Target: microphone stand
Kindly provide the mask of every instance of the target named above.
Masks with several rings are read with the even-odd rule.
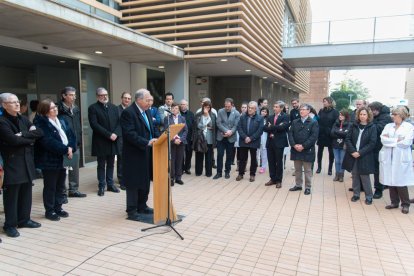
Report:
[[[171,228],[180,238],[181,240],[185,240],[184,239],[180,233],[174,228],[173,224],[176,223],[183,221],[181,220],[183,219],[179,219],[175,221],[172,221],[170,216],[171,192],[171,159],[172,161],[171,154],[171,149],[170,128],[170,121],[172,113],[168,110],[167,112],[169,113],[168,118],[168,126],[165,132],[167,134],[168,156],[168,178],[167,182],[168,190],[167,188],[168,194],[167,211],[167,217],[164,224],[154,226],[142,229],[141,231],[144,232],[153,229],[166,226]]]

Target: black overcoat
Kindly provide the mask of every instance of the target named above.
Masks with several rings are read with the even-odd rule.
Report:
[[[262,133],[263,135],[264,122],[264,118],[256,113],[251,118],[250,127],[248,131],[247,124],[249,115],[246,113],[242,115],[241,114],[238,125],[237,130],[239,134],[239,147],[256,148],[256,149],[260,148],[261,138]],[[245,142],[246,137],[251,137],[251,142],[247,144]]]
[[[374,153],[376,142],[377,132],[376,128],[372,123],[368,123],[365,127],[361,137],[360,146],[358,151],[360,155],[358,159],[358,165],[357,170],[359,174],[363,175],[367,175],[375,173]],[[343,161],[342,168],[350,172],[352,171],[354,165],[355,159],[351,154],[357,152],[356,145],[358,137],[360,131],[359,126],[356,121],[351,127],[349,132],[345,139],[346,153]]]
[[[275,115],[272,115],[268,118],[267,123],[264,127],[264,131],[268,133],[266,145],[267,149],[271,144],[275,148],[281,148],[288,147],[288,140],[287,135],[290,124],[289,117],[286,113],[281,112],[278,117],[275,125],[274,122]]]
[[[315,162],[315,144],[317,140],[318,136],[319,130],[318,122],[308,117],[303,123],[301,118],[295,120],[291,122],[291,126],[289,132],[289,143],[291,146],[291,160],[301,160],[307,162]],[[301,145],[305,148],[300,152],[296,151],[296,150],[293,146],[297,144]]]
[[[349,129],[351,125],[348,121],[344,121],[342,125],[342,129],[341,130],[339,118],[334,124],[331,131],[332,143],[332,147],[336,149],[344,149],[345,141],[345,139],[349,131]]]
[[[124,110],[121,115],[120,124],[122,129],[123,145],[122,159],[123,173],[123,181],[126,187],[131,187],[137,186],[140,189],[148,189],[150,183],[152,172],[152,147],[148,145],[150,138],[150,132],[139,109],[135,103]],[[150,126],[153,137],[151,138],[157,138],[158,132],[155,132],[150,113],[147,109],[146,113]]]
[[[108,156],[115,155],[119,154],[118,139],[114,141],[111,140],[110,137],[112,133],[116,134],[117,136],[121,136],[122,134],[121,128],[119,122],[119,112],[117,106],[107,102],[107,108],[99,101],[89,106],[88,111],[88,117],[90,125],[93,131],[92,142],[92,156]]]
[[[58,118],[65,133],[67,137],[68,141],[68,145],[64,145],[58,131],[49,121],[48,117],[39,115],[35,118],[34,122],[36,126],[44,132],[44,136],[37,141],[35,145],[35,160],[36,168],[40,169],[51,170],[63,169],[63,165],[64,155],[66,155],[68,151],[68,147],[72,147],[72,152],[76,152],[77,148],[76,137],[69,125],[67,121],[63,118]]]
[[[31,183],[35,176],[34,153],[34,145],[35,141],[43,136],[43,131],[39,129],[33,130],[29,130],[33,125],[26,117],[19,115],[16,117],[11,116],[5,112],[3,116],[0,119],[0,150],[4,163],[3,167],[4,171],[4,177],[3,184],[7,185]],[[21,133],[20,137],[15,134]]]
[[[331,135],[331,130],[333,125],[338,118],[339,117],[339,113],[336,109],[332,108],[324,108],[320,110],[318,114],[319,118],[318,125],[319,123],[319,132],[317,144],[320,146],[331,146],[332,142]]]

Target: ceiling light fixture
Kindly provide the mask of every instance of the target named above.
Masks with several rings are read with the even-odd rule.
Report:
[[[279,82],[275,81],[274,84],[277,84]]]
[[[64,60],[58,60],[60,61],[58,62],[63,64],[67,62]]]
[[[97,50],[96,49],[95,54],[99,54],[100,55],[104,53],[101,51]]]
[[[222,62],[227,62],[229,60],[227,59],[223,59],[225,58],[219,60]]]
[[[262,77],[263,79],[267,79],[267,77]]]
[[[157,67],[160,69],[164,69],[166,67],[162,65],[161,65]]]
[[[251,72],[251,70],[249,69],[245,69],[245,72]]]

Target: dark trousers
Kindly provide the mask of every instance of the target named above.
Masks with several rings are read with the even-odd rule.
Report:
[[[69,186],[69,193],[73,193],[79,190],[79,170],[80,154],[78,150],[74,153],[73,152],[72,164],[72,168],[73,169],[69,170],[68,176]],[[66,194],[65,190],[64,193]]]
[[[190,171],[191,167],[191,163],[193,152],[192,145],[192,141],[188,141],[188,144],[185,145],[185,151],[184,166],[184,170],[189,171]]]
[[[332,168],[334,160],[334,155],[332,146],[327,146],[329,154],[329,170],[332,171]],[[318,166],[321,167],[322,157],[323,157],[323,153],[325,146],[318,146],[318,150],[317,157]]]
[[[180,180],[181,180],[182,175],[183,171],[182,165],[183,166],[184,155],[185,149],[185,145],[183,144],[177,145],[173,143],[171,145],[171,179]]]
[[[97,175],[99,184],[99,188],[105,188],[106,185],[110,186],[114,184],[113,179],[114,167],[114,163],[115,155],[110,155],[106,156],[98,156],[97,159],[98,166],[97,167]],[[106,169],[105,171],[105,167],[106,165]]]
[[[407,186],[398,187],[394,186],[389,186],[389,190],[391,202],[392,205],[399,205],[399,204],[401,200],[401,206],[405,207],[405,206],[409,207],[410,206],[410,202],[408,189]]]
[[[224,152],[226,152],[225,173],[230,173],[232,161],[233,161],[234,143],[230,143],[227,138],[223,138],[221,141],[217,141],[217,173],[222,173],[223,168],[223,164]]]
[[[134,215],[140,210],[144,210],[147,206],[146,202],[147,203],[150,186],[148,182],[147,187],[143,188],[143,187],[132,186],[127,186],[126,189],[126,193],[127,205],[126,212],[130,215]]]
[[[213,145],[209,144],[208,149],[206,153],[196,152],[195,157],[196,158],[195,163],[195,171],[196,175],[201,175],[203,171],[203,162],[205,158],[205,168],[206,176],[212,176],[213,155]]]
[[[256,153],[257,155],[257,149],[255,148],[241,147],[239,147],[238,151],[240,152],[239,169],[239,175],[244,175],[247,163],[248,155],[249,151],[250,153],[251,162],[250,167],[250,176],[255,176],[258,165],[257,160]]]
[[[384,189],[384,185],[380,183],[379,178],[379,163],[378,159],[379,155],[379,152],[375,152],[374,155],[374,163],[375,167],[374,180],[374,187],[376,192],[378,192],[382,193]]]
[[[66,170],[64,169],[58,169],[54,170],[42,170],[44,186],[43,191],[43,201],[46,214],[50,214],[54,212],[58,212],[62,210],[62,205],[64,197],[63,192],[65,188]]]
[[[122,155],[117,155],[117,178],[120,185],[123,185],[122,178]]]
[[[31,209],[32,203],[32,183],[27,183],[23,184],[4,185],[3,190],[3,201],[5,217],[4,229],[12,227],[16,227],[20,224],[27,222],[30,218]]]
[[[283,178],[283,171],[284,167],[283,158],[284,148],[278,148],[272,143],[271,142],[267,150],[268,164],[270,177],[271,179],[274,183],[278,182],[281,183]]]

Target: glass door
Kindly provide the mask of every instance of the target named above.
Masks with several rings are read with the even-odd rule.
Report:
[[[83,164],[85,164],[96,161],[96,157],[91,156],[92,142],[92,130],[90,127],[88,119],[88,107],[97,101],[96,96],[96,88],[103,87],[110,91],[110,83],[109,81],[110,77],[109,68],[102,67],[84,64],[80,64],[80,89],[82,122],[83,132]]]

